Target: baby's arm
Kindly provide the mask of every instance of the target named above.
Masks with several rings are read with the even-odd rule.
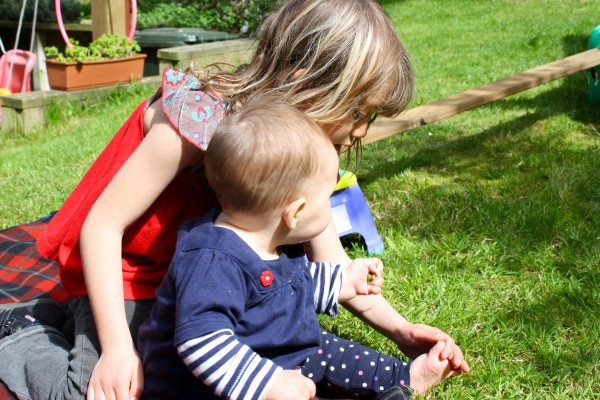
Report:
[[[381,290],[381,286],[383,282],[382,273],[383,265],[379,259],[374,258],[370,259],[355,259],[347,268],[329,263],[319,262],[314,262],[307,264],[313,280],[315,311],[318,313],[326,313],[333,316],[338,315],[338,303],[352,298],[358,295],[378,294]]]
[[[464,360],[462,352],[451,336],[437,328],[421,324],[413,324],[400,315],[380,293],[379,295],[357,296],[350,300],[344,302],[343,306],[355,315],[388,338],[395,342],[402,352],[411,358],[415,358],[421,354],[427,353],[438,341],[443,341],[446,345],[440,357],[450,359],[454,369],[459,369],[465,372],[469,372],[469,366]],[[335,226],[332,221],[326,230],[318,236],[306,244],[309,259],[315,261],[326,260],[343,265],[349,265],[351,261],[340,242]]]
[[[290,398],[311,399],[315,394],[315,386],[313,382],[296,371],[285,371],[267,358],[262,358],[249,347],[239,342],[231,330],[225,329],[198,338],[187,341],[177,347],[177,351],[189,370],[218,396],[230,399],[240,399],[267,400],[281,398]]]
[[[312,262],[307,264],[313,281],[314,295],[314,304],[316,313],[325,314],[332,316],[336,316],[339,312],[338,307],[338,300],[342,286],[344,272],[342,266],[324,262]]]

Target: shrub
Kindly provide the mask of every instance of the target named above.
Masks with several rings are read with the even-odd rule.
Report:
[[[196,27],[211,30],[217,30],[248,35],[255,31],[262,21],[277,3],[271,0],[234,0],[230,1],[218,0],[186,0],[175,2],[163,0],[145,0],[139,2],[138,22],[139,28],[164,27]]]
[[[6,0],[0,0],[0,20],[9,21],[18,21],[20,14],[22,5],[22,1]],[[79,1],[75,0],[61,0],[61,10],[64,22],[71,22],[78,21],[80,14],[81,6]],[[54,1],[50,0],[39,0],[38,5],[37,22],[56,22],[56,18],[54,5]],[[30,0],[26,5],[24,19],[26,21],[32,21],[35,2]]]

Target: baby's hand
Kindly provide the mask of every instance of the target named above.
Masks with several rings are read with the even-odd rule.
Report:
[[[356,295],[364,295],[377,294],[381,293],[381,287],[384,280],[382,275],[383,271],[383,263],[377,258],[362,258],[353,260],[346,270],[349,282],[353,285]]]
[[[264,400],[291,399],[308,400],[315,399],[316,393],[316,387],[313,381],[303,376],[299,371],[291,370],[283,370],[276,375],[272,384]]]

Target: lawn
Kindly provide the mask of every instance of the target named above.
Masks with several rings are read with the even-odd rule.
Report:
[[[356,172],[387,249],[380,255],[386,266],[385,296],[409,320],[439,327],[456,337],[473,369],[471,374],[450,379],[427,395],[432,399],[585,399],[600,398],[600,105],[589,104],[587,73],[578,73],[459,115],[364,147],[360,168]],[[417,75],[417,91],[413,107],[587,50],[589,34],[600,21],[600,1],[559,1],[390,0],[382,1],[412,55]],[[0,228],[33,220],[57,208],[133,108],[153,91],[138,85],[117,91],[108,102],[99,105],[57,104],[50,109],[51,121],[44,130],[19,138],[0,138]],[[335,319],[323,319],[323,323],[337,333],[401,357],[389,342],[345,312]],[[364,251],[351,240],[344,240],[353,256],[364,255]]]

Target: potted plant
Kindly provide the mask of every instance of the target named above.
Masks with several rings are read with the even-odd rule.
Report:
[[[126,83],[142,79],[145,54],[139,54],[140,48],[136,41],[123,35],[113,34],[104,34],[86,47],[82,46],[74,39],[70,39],[72,46],[67,46],[64,52],[59,52],[55,46],[44,48],[47,57],[46,64],[49,82],[52,89],[63,90],[75,90]]]

